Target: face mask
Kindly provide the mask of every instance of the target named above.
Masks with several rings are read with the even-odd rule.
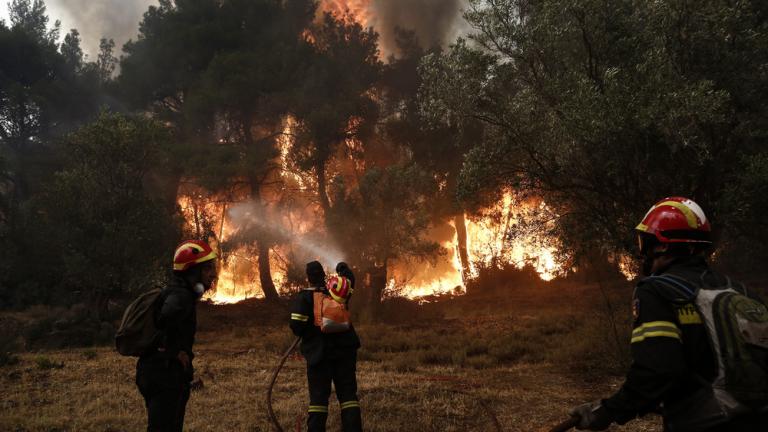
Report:
[[[200,284],[199,282],[194,285],[193,290],[198,296],[202,296],[205,291],[205,287],[201,282]]]

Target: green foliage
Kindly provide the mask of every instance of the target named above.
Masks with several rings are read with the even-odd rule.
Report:
[[[429,215],[426,208],[428,200],[437,188],[435,181],[416,165],[411,163],[367,170],[354,194],[347,196],[345,187],[339,178],[334,184],[334,209],[327,217],[327,222],[334,232],[339,232],[342,237],[342,243],[355,252],[363,262],[382,263],[391,259],[408,257],[424,259],[432,258],[439,249],[439,245],[421,239],[418,234],[423,232],[429,226]]]
[[[326,175],[329,161],[348,140],[363,141],[371,136],[378,114],[378,108],[371,90],[380,78],[382,64],[378,58],[377,35],[372,29],[365,29],[358,23],[348,20],[337,19],[326,13],[322,20],[311,27],[311,34],[315,41],[309,59],[303,79],[296,88],[293,113],[298,123],[297,139],[292,156],[300,168],[313,174],[317,182],[317,194],[322,209],[326,212],[330,211],[329,190],[329,180]]]
[[[490,200],[504,186],[541,196],[559,217],[555,230],[570,252],[633,249],[632,230],[649,206],[666,195],[685,195],[700,201],[716,225],[728,230],[735,228],[734,207],[721,204],[730,187],[749,180],[742,174],[743,160],[765,152],[767,83],[763,70],[768,61],[768,27],[756,2],[707,1],[694,8],[681,1],[644,2],[550,1],[507,0],[490,3],[472,0],[466,17],[475,29],[471,42],[459,41],[447,54],[427,56],[421,67],[424,83],[421,90],[422,112],[433,121],[460,125],[480,121],[484,126],[482,143],[468,154],[460,181],[459,197],[469,204]]]
[[[140,288],[163,267],[177,238],[178,226],[174,211],[146,190],[144,182],[152,170],[162,170],[169,155],[165,153],[169,138],[166,128],[157,123],[143,118],[103,113],[96,121],[82,128],[68,137],[65,146],[68,155],[65,164],[45,193],[34,201],[33,220],[28,224],[26,233],[38,232],[46,238],[45,248],[30,251],[24,259],[37,256],[49,265],[44,273],[59,275],[58,287],[74,299],[81,298],[91,302],[100,315],[105,314],[108,301],[116,295]],[[43,244],[41,238],[31,234],[27,247],[38,248]],[[19,268],[34,271],[29,265],[22,264]]]
[[[370,312],[375,313],[384,291],[388,266],[393,259],[431,260],[443,252],[440,245],[421,237],[430,224],[429,200],[438,188],[433,177],[414,164],[399,164],[381,168],[373,168],[366,171],[357,188],[351,194],[340,177],[336,178],[332,186],[334,205],[326,215],[326,223],[331,232],[335,233],[334,240],[367,271],[372,274],[371,290],[360,298],[365,299]]]
[[[11,27],[20,29],[42,41],[49,43],[54,43],[58,39],[60,28],[60,21],[56,21],[52,29],[48,29],[48,25],[49,19],[46,13],[46,6],[43,0],[14,0],[8,4],[10,21]]]
[[[66,63],[75,71],[79,71],[83,64],[84,58],[84,54],[81,45],[81,38],[78,30],[72,29],[64,38],[60,48],[61,53]]]

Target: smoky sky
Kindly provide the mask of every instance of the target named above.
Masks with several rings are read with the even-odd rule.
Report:
[[[371,0],[369,6],[373,16],[373,26],[380,35],[381,46],[384,53],[396,53],[395,32],[396,27],[414,31],[422,47],[444,46],[466,31],[466,25],[462,17],[462,10],[466,5],[466,0]],[[98,53],[99,39],[103,37],[115,39],[116,45],[116,54],[120,53],[123,44],[130,39],[135,39],[138,32],[138,26],[143,14],[150,5],[158,4],[157,0],[46,0],[52,23],[56,19],[62,19],[62,34],[67,33],[70,28],[76,28],[80,32],[84,51],[92,57]]]
[[[415,32],[422,47],[444,46],[454,40],[460,34],[466,32],[466,25],[462,17],[462,10],[466,5],[466,0],[372,0],[371,7],[374,17],[374,28],[379,33],[383,52],[396,53],[395,30],[398,27]]]
[[[138,25],[149,6],[157,4],[158,0],[47,0],[46,3],[51,22],[61,18],[62,24],[62,36],[72,28],[76,28],[80,33],[82,41],[82,47],[89,58],[94,59],[98,52],[99,40],[103,37],[114,40],[116,45],[115,54],[119,56],[121,52],[123,44],[130,39],[135,39],[138,32]]]

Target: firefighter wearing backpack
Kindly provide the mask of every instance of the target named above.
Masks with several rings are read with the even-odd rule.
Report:
[[[650,412],[661,412],[665,432],[741,432],[768,431],[768,333],[768,312],[763,303],[746,292],[745,287],[710,269],[705,257],[706,250],[711,246],[710,225],[702,209],[692,200],[671,196],[655,204],[637,227],[640,251],[644,257],[643,272],[647,277],[640,281],[633,295],[633,314],[634,322],[631,340],[632,363],[624,384],[616,394],[599,402],[581,405],[570,413],[579,420],[578,429],[604,430],[613,422],[622,424]],[[754,338],[750,340],[732,329],[743,325],[742,330],[752,331]],[[727,304],[734,305],[738,309],[729,309]]]
[[[332,382],[335,388],[337,398],[340,404],[342,428],[344,432],[362,432],[361,410],[357,395],[356,367],[357,351],[360,346],[359,338],[350,322],[346,309],[354,287],[354,276],[346,263],[339,263],[337,273],[347,275],[330,277],[326,285],[326,276],[321,264],[317,260],[307,264],[306,271],[310,287],[301,291],[296,297],[291,310],[290,327],[294,334],[302,338],[301,351],[307,362],[307,373],[310,401],[308,412],[308,432],[316,432],[325,431],[328,414],[328,406]]]
[[[145,401],[148,418],[147,432],[182,432],[186,404],[190,394],[190,383],[193,377],[193,347],[196,330],[196,305],[203,293],[211,287],[217,276],[215,264],[216,254],[206,242],[195,240],[189,240],[181,243],[175,251],[173,262],[173,275],[168,285],[160,294],[155,312],[155,324],[159,331],[156,343],[140,356],[137,365],[136,383]]]

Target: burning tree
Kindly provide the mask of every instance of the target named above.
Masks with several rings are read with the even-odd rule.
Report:
[[[364,293],[363,297],[368,307],[368,312],[374,316],[388,282],[390,266],[395,259],[414,258],[427,261],[442,252],[439,245],[422,237],[429,225],[429,213],[426,206],[436,189],[435,180],[414,164],[399,164],[383,168],[374,168],[367,171],[360,181],[358,188],[351,191],[346,188],[342,178],[337,178],[333,186],[335,204],[327,218],[327,223],[342,242],[344,249],[352,256],[356,257],[365,276],[360,288]]]
[[[283,121],[294,101],[293,89],[302,79],[303,64],[309,51],[301,35],[315,14],[311,1],[269,1],[256,3],[247,1],[209,2],[188,3],[163,1],[159,8],[151,8],[145,17],[142,37],[138,41],[127,46],[129,57],[123,62],[125,69],[123,83],[129,87],[147,88],[144,82],[137,82],[136,78],[148,74],[144,67],[147,57],[156,58],[170,69],[148,73],[156,81],[150,81],[150,100],[180,128],[189,139],[179,150],[189,156],[180,161],[177,182],[181,180],[182,172],[217,195],[231,195],[244,184],[248,189],[247,195],[239,199],[249,199],[264,205],[280,194],[280,183],[277,142],[283,133]],[[269,255],[276,242],[269,236],[256,231],[256,236],[242,236],[256,252],[261,287],[267,299],[276,299],[278,295],[271,273]],[[200,31],[192,37],[196,40],[204,39],[208,43],[177,46],[178,32]],[[161,58],[168,46],[176,47],[170,58]],[[194,31],[184,25],[193,24]]]
[[[475,29],[471,42],[459,41],[446,54],[428,56],[424,62],[423,108],[431,117],[458,123],[480,122],[485,128],[481,145],[470,151],[463,169],[460,195],[467,202],[507,186],[543,197],[559,216],[555,229],[569,251],[588,255],[597,251],[632,251],[632,229],[647,206],[665,195],[688,195],[712,210],[711,217],[722,227],[733,217],[735,207],[719,202],[730,184],[742,183],[742,161],[765,152],[755,138],[765,132],[765,99],[765,75],[759,71],[766,59],[764,8],[754,3],[709,2],[704,8],[688,8],[678,2],[645,3],[617,2],[608,5],[586,2],[534,2],[511,0],[492,2],[472,0],[466,18]]]
[[[332,204],[329,199],[327,165],[340,146],[369,137],[376,121],[378,107],[373,95],[373,87],[380,77],[381,64],[378,58],[377,37],[371,28],[366,30],[356,22],[325,13],[320,21],[310,28],[309,38],[313,43],[313,50],[307,73],[307,79],[299,85],[301,98],[296,104],[293,114],[298,122],[297,141],[295,145],[295,158],[302,169],[313,172],[316,180],[318,202],[325,213],[330,213]]]

